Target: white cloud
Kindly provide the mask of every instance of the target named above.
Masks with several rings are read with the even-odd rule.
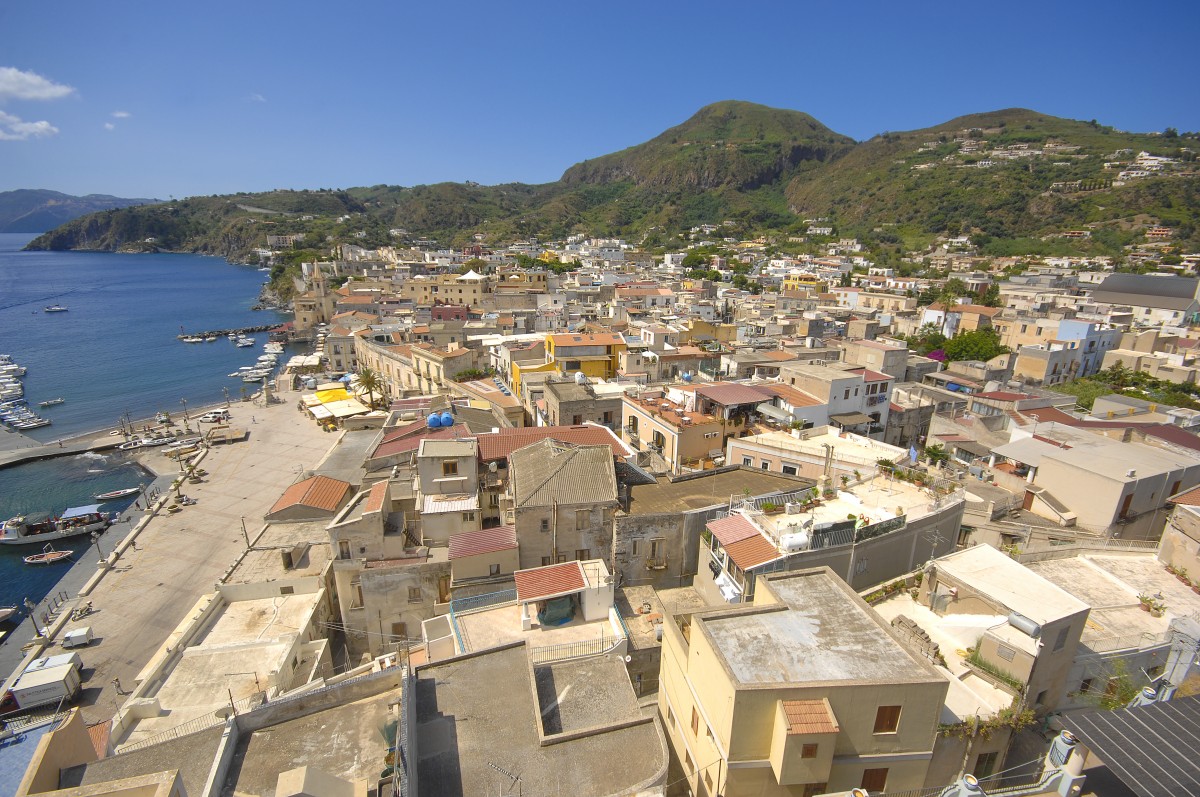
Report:
[[[126,111],[119,111],[113,111],[110,115],[114,118],[123,119],[128,118],[132,115]]]
[[[51,100],[58,99],[75,94],[75,89],[69,86],[57,83],[35,73],[22,71],[13,67],[0,67],[0,101],[7,99],[34,100]]]
[[[251,93],[246,99],[249,101],[259,103],[266,103],[267,99],[263,95],[259,93]]]
[[[47,121],[26,122],[16,116],[0,111],[0,141],[19,141],[56,135],[60,131]]]
[[[117,128],[115,124],[109,122],[105,122],[103,126],[105,130],[111,131]]]

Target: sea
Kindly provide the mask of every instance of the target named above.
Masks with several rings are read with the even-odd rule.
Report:
[[[258,346],[238,349],[223,336],[214,342],[190,344],[176,340],[180,333],[278,324],[291,317],[271,310],[251,311],[267,275],[251,267],[231,264],[221,258],[195,255],[20,251],[35,235],[0,233],[0,352],[26,368],[25,396],[33,410],[53,421],[52,425],[24,433],[43,443],[117,427],[123,417],[139,422],[163,410],[177,416],[196,408],[241,398],[244,383],[227,375],[255,362],[267,340],[266,333],[253,334]],[[108,453],[64,457],[0,469],[0,519],[31,512],[60,513],[64,508],[94,503],[92,495],[149,482],[150,477],[125,455]],[[65,566],[26,566],[20,557],[36,552],[37,546],[0,546],[0,607],[49,595]],[[80,553],[91,544],[85,535],[68,546]],[[46,408],[37,407],[37,402],[62,397],[65,403]],[[45,313],[42,308],[56,304],[67,308],[67,312]],[[133,499],[104,508],[120,510]]]

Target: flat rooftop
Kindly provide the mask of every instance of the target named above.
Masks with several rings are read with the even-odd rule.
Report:
[[[978,545],[934,560],[937,570],[1002,604],[1011,611],[1015,611],[1043,625],[1088,610],[1088,605],[1067,591],[988,545]]]
[[[631,486],[630,515],[680,513],[728,503],[731,495],[742,498],[748,490],[751,496],[791,492],[811,487],[814,483],[810,480],[747,468],[718,472],[672,482],[667,476],[658,477],[656,484],[640,484]]]
[[[132,752],[120,754],[87,764],[61,770],[59,788],[63,789],[102,784],[112,781],[176,769],[180,770],[184,787],[188,794],[202,794],[224,730],[222,724],[207,730],[154,744]]]
[[[386,767],[385,758],[389,751],[389,739],[394,738],[395,717],[389,707],[401,700],[398,689],[277,724],[240,737],[222,793],[223,797],[242,795],[274,796],[278,774],[305,765],[346,780],[366,780],[371,786]]]
[[[736,610],[715,615],[695,615],[694,621],[710,639],[732,675],[742,684],[775,684],[784,683],[929,681],[936,677],[930,668],[913,658],[882,626],[869,609],[863,607],[837,577],[824,570],[812,570],[769,579],[770,590],[778,596],[782,605],[756,607],[754,611]]]
[[[285,578],[315,577],[322,573],[332,556],[328,535],[325,530],[328,520],[270,524],[238,564],[228,579],[227,583],[258,583]],[[299,557],[293,556],[291,568],[284,570],[282,551],[289,548],[301,553]]]
[[[420,792],[425,795],[480,795],[506,792],[512,784],[498,769],[521,776],[522,790],[531,794],[571,794],[577,797],[639,792],[660,783],[666,777],[667,749],[656,720],[617,728],[613,719],[635,720],[644,715],[637,707],[623,661],[613,657],[586,661],[579,666],[556,666],[539,678],[536,692],[525,647],[517,645],[474,656],[454,659],[417,669],[415,739]],[[596,732],[542,747],[538,726],[551,689],[562,707],[546,712],[557,717],[563,731],[600,726]]]
[[[317,473],[347,482],[356,486],[362,484],[363,464],[370,455],[374,442],[379,436],[379,429],[364,429],[344,432],[338,443],[316,467],[312,467],[307,463],[301,463]]]
[[[529,632],[522,630],[520,606],[515,603],[455,616],[461,645],[465,652],[478,651],[524,641],[532,648],[596,640],[602,637],[615,644],[617,638],[607,617],[601,620],[586,622],[582,619],[582,609],[576,608],[576,617],[566,624],[558,626],[541,626],[535,619]]]

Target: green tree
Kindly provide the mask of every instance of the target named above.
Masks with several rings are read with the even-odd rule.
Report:
[[[940,291],[940,298],[943,303],[952,304],[959,298],[969,293],[968,287],[964,281],[958,278],[949,278]]]
[[[947,359],[953,361],[968,360],[987,361],[1001,354],[1008,352],[1008,348],[1001,344],[999,333],[994,329],[986,328],[962,333],[947,341],[943,347]]]
[[[944,446],[939,443],[935,443],[924,448],[923,452],[928,461],[933,464],[939,464],[949,460],[949,455]]]
[[[383,382],[379,373],[371,368],[364,366],[359,370],[358,377],[358,382],[359,388],[368,392],[368,400],[369,406],[374,407],[374,397],[376,392],[382,392],[383,388]]]
[[[1001,307],[1000,292],[998,284],[992,284],[985,290],[980,299],[980,303],[985,306],[992,307]]]

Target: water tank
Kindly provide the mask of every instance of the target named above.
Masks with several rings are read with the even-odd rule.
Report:
[[[1135,708],[1152,704],[1158,701],[1158,693],[1152,686],[1144,686],[1135,698],[1128,703],[1127,708]]]
[[[582,372],[576,372],[574,375],[574,380],[576,384],[580,385],[584,385],[588,383],[587,376]]]
[[[805,530],[793,533],[785,534],[780,537],[780,547],[784,550],[790,552],[806,550],[810,547],[810,540],[809,535]]]
[[[966,774],[957,781],[946,788],[940,793],[940,797],[983,797],[985,793],[975,776],[970,774]]]
[[[1063,767],[1070,758],[1077,743],[1076,737],[1070,732],[1064,730],[1054,739],[1045,759],[1050,767]]]
[[[449,412],[442,412],[440,416],[440,420],[441,426],[446,427],[451,427],[454,423],[454,419],[453,415]]]
[[[431,413],[427,418],[427,427],[432,429],[441,427],[442,425],[441,419],[438,413]]]
[[[1041,625],[1020,613],[1012,612],[1007,619],[1008,624],[1021,631],[1032,638],[1036,638],[1040,636],[1042,630]]]
[[[692,382],[693,376],[690,371],[685,371],[682,376],[683,382]]]

